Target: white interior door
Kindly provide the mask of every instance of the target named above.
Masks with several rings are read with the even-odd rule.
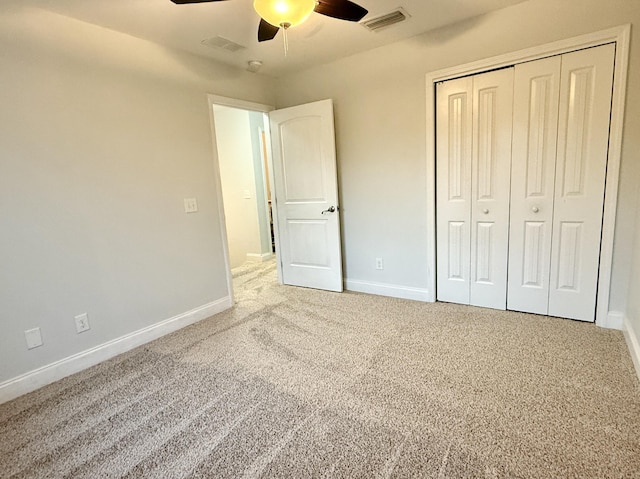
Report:
[[[562,55],[562,63],[554,209],[550,291],[549,296],[549,315],[594,322],[600,250],[605,180],[608,148],[609,128],[615,47],[610,44]]]
[[[282,279],[284,284],[342,292],[343,288],[340,229],[334,129],[333,104],[330,99],[317,102],[270,112],[270,119],[273,159],[273,171],[279,243],[279,257],[282,267]]]
[[[498,309],[506,309],[509,232],[509,204],[511,157],[513,87],[513,67],[474,76],[473,99],[472,203],[470,304]]]
[[[547,315],[548,307],[555,174],[561,56],[548,58],[516,65],[514,84],[513,142],[508,283],[507,309]]]
[[[470,295],[470,247],[471,199],[471,177],[473,80],[472,76],[440,83],[436,86],[437,104],[437,273],[437,299],[441,301],[468,304]]]

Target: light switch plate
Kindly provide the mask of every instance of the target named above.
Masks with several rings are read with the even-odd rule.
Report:
[[[43,342],[42,340],[40,328],[33,328],[35,329],[25,330],[24,332],[28,350],[29,349],[33,349],[37,347],[42,346]]]
[[[197,199],[195,198],[185,198],[184,201],[184,208],[186,213],[193,213],[198,211]]]

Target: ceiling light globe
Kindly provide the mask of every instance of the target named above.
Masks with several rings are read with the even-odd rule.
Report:
[[[254,8],[261,18],[262,18],[273,26],[280,27],[287,25],[291,27],[295,26],[305,21],[313,11],[316,5],[316,0],[254,0]]]

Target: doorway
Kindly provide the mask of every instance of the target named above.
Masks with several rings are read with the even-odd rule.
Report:
[[[269,173],[266,155],[265,138],[265,113],[214,104],[213,110],[218,158],[228,241],[230,266],[233,270],[247,262],[264,262],[273,258],[275,251],[271,218],[271,197],[268,182]]]
[[[229,293],[233,297],[232,266],[243,262],[269,260],[277,253],[276,270],[281,284],[341,292],[343,288],[341,245],[333,112],[333,101],[328,99],[276,110],[265,105],[209,95],[216,181],[218,192],[219,217]],[[237,215],[252,214],[258,210],[258,220],[251,222],[253,229],[258,222],[260,253],[252,253],[242,249],[238,255],[232,244],[236,232],[227,226],[227,222],[234,223]],[[232,177],[230,186],[225,173],[227,154],[233,163],[230,168],[243,171],[244,183]],[[243,201],[261,197],[265,206],[241,204],[239,210],[233,211],[234,205],[225,203],[237,202],[239,193]],[[237,134],[246,127],[234,128],[229,126],[237,121],[258,132],[257,134]],[[253,159],[244,161],[244,168],[237,164],[240,149]],[[231,190],[230,196],[225,197],[222,190]],[[251,168],[254,173],[247,175],[247,170]],[[271,145],[271,133],[276,141]],[[227,141],[231,145],[227,153]]]
[[[268,112],[274,109],[270,106],[217,96],[209,95],[209,106],[216,163],[213,169],[218,177],[218,195],[220,226],[223,237],[225,260],[227,267],[227,283],[230,296],[233,297],[233,284],[231,270],[248,263],[259,263],[269,261],[276,257],[274,230],[271,211],[272,180],[270,176],[269,137],[269,125]]]

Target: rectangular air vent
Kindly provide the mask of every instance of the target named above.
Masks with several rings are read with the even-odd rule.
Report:
[[[221,36],[217,36],[212,38],[203,40],[201,43],[204,45],[209,46],[215,48],[223,49],[231,52],[235,52],[247,48],[243,46]]]
[[[404,9],[400,8],[392,12],[381,16],[380,16],[361,22],[364,27],[372,31],[378,31],[385,28],[400,22],[404,21],[411,16],[407,13]]]

